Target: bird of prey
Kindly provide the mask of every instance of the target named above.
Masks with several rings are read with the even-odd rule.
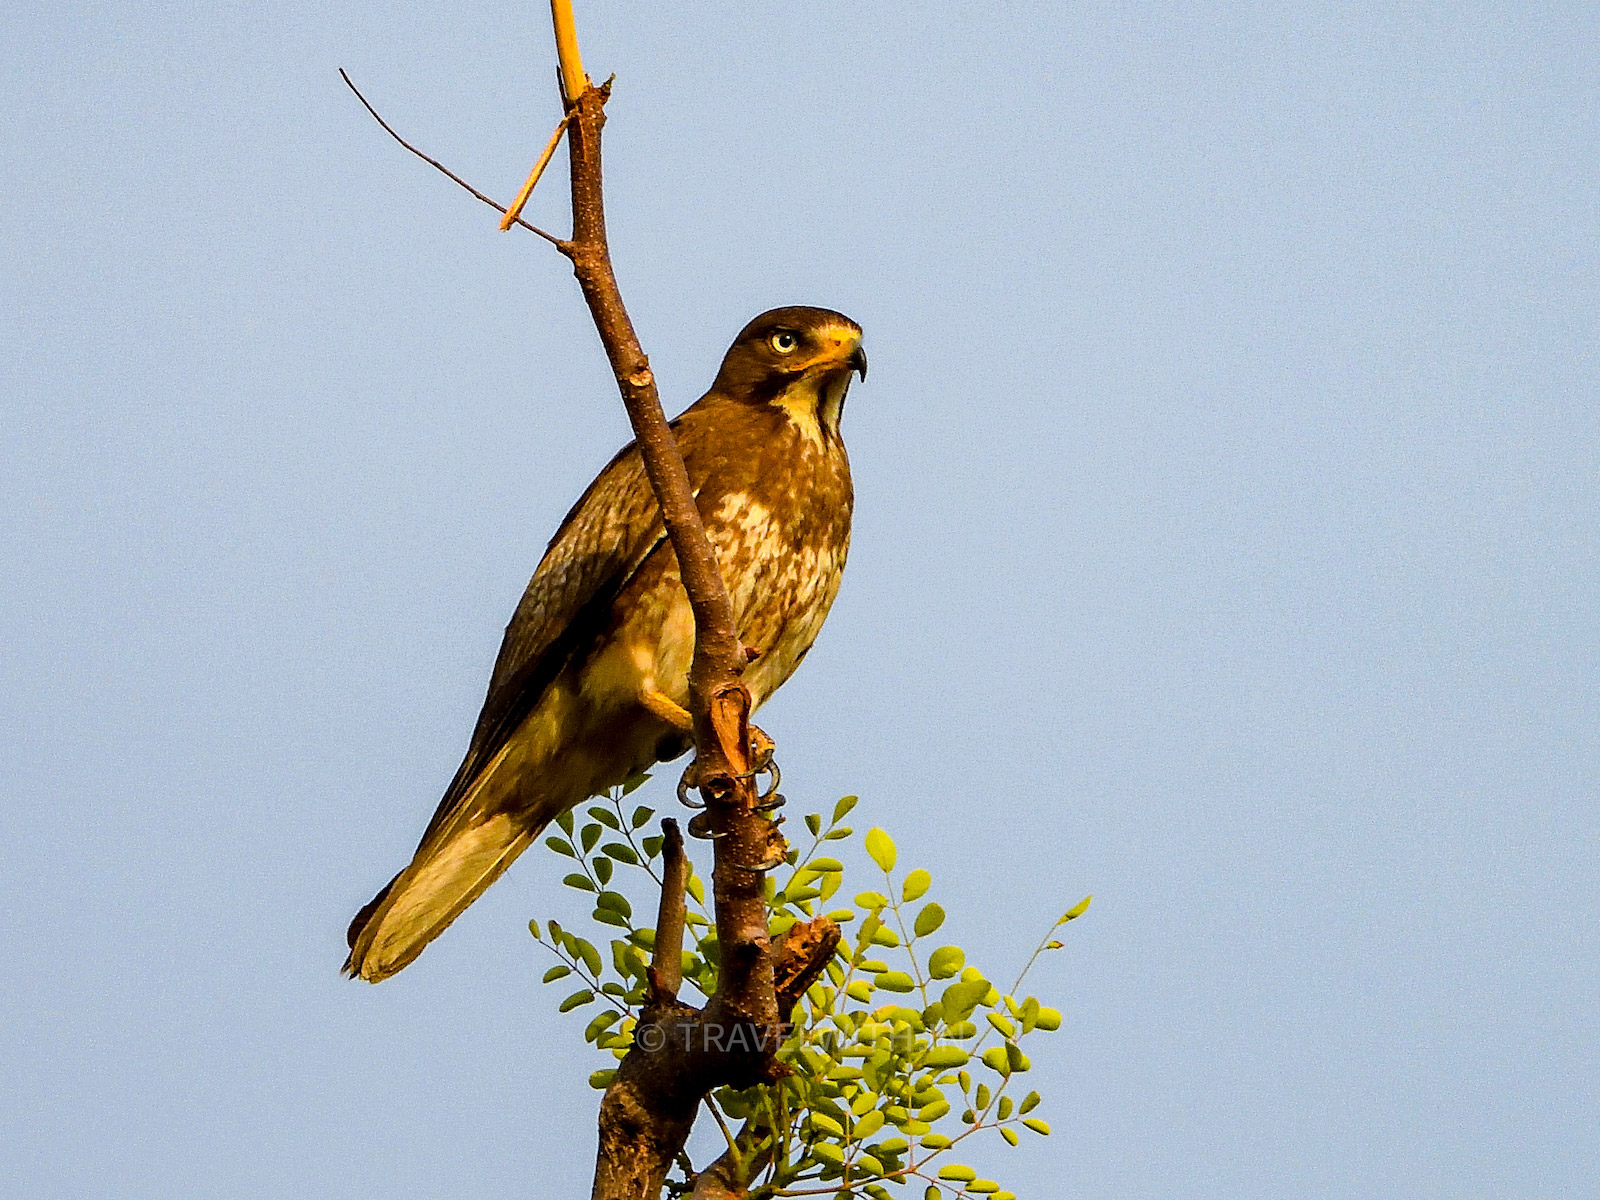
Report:
[[[377,983],[403,969],[509,866],[557,815],[662,761],[677,757],[691,745],[687,679],[695,628],[678,567],[636,445],[629,444],[600,472],[556,531],[505,633],[470,745],[410,863],[359,912],[349,927],[346,974]],[[739,634],[751,659],[743,677],[758,708],[791,674],[814,642],[838,590],[848,548],[854,490],[838,425],[853,374],[867,374],[859,325],[839,313],[807,306],[770,310],[751,321],[733,342],[709,391],[672,423],[696,501],[733,604]]]

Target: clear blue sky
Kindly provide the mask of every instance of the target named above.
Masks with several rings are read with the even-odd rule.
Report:
[[[1033,1055],[1055,1136],[979,1160],[1033,1198],[1566,1197],[1600,1194],[1600,710],[1600,15],[1592,4],[622,5],[579,2],[587,65],[618,78],[607,144],[614,247],[624,288],[672,409],[697,397],[741,323],[775,303],[822,303],[862,322],[873,370],[846,413],[859,523],[843,592],[815,653],[766,713],[797,807],[861,792],[860,822],[894,829],[905,861],[933,869],[954,937],[1003,974],[1058,912],[1091,890],[1097,903],[1035,979],[1067,1024]],[[393,122],[491,193],[510,196],[557,117],[544,4],[9,4],[0,25],[0,518],[0,1191],[22,1197],[458,1197],[587,1194],[595,1103],[579,1017],[557,1018],[525,920],[569,912],[549,857],[535,851],[402,976],[375,989],[339,979],[345,921],[405,859],[465,745],[503,626],[556,521],[627,433],[596,342],[565,263],[389,143],[338,81],[345,65]],[[555,173],[530,215],[563,231],[564,173]]]

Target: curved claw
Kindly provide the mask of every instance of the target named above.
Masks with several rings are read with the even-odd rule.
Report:
[[[775,759],[769,755],[764,767],[764,772],[770,775],[770,783],[765,790],[759,793],[759,799],[763,802],[776,795],[781,781],[781,772]],[[777,803],[783,803],[780,796]],[[758,770],[758,774],[763,772]]]
[[[694,798],[691,794],[697,783],[694,778],[697,760],[691,762],[685,769],[681,776],[677,786],[677,796],[680,803],[686,807],[694,809],[704,809],[704,800]]]
[[[761,802],[755,806],[755,811],[765,813],[774,811],[786,805],[786,798],[780,794],[770,791],[762,796]]]
[[[726,835],[711,830],[710,813],[702,811],[695,814],[688,822],[687,829],[691,836],[703,840],[714,841]]]

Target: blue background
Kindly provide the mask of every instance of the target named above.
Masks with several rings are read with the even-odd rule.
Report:
[[[625,293],[673,410],[697,397],[741,323],[777,303],[828,304],[864,324],[873,372],[846,412],[859,515],[846,585],[815,653],[765,714],[799,810],[860,792],[856,824],[891,828],[905,864],[930,867],[955,941],[1007,978],[1052,918],[1091,890],[1097,902],[1033,979],[1067,1023],[1032,1055],[1054,1136],[976,1155],[982,1170],[1031,1197],[1569,1197],[1599,1192],[1600,792],[1599,15],[1592,4],[1418,4],[578,5],[586,65],[618,79],[607,139],[612,240]],[[557,1018],[525,920],[572,913],[548,854],[534,851],[400,978],[371,989],[338,978],[347,918],[408,856],[466,741],[503,627],[560,514],[628,434],[604,361],[565,262],[387,141],[337,79],[345,65],[394,124],[490,193],[509,198],[558,116],[543,4],[7,4],[0,33],[0,518],[0,1135],[10,1196],[426,1197],[587,1194],[595,1104],[579,1015]],[[562,160],[528,215],[565,231]]]

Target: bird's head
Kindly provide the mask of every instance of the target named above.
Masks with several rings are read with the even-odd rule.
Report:
[[[802,426],[835,433],[853,374],[867,375],[867,360],[861,345],[862,330],[856,322],[833,310],[799,306],[771,310],[755,318],[742,330],[726,354],[713,390],[747,401],[780,405]]]

